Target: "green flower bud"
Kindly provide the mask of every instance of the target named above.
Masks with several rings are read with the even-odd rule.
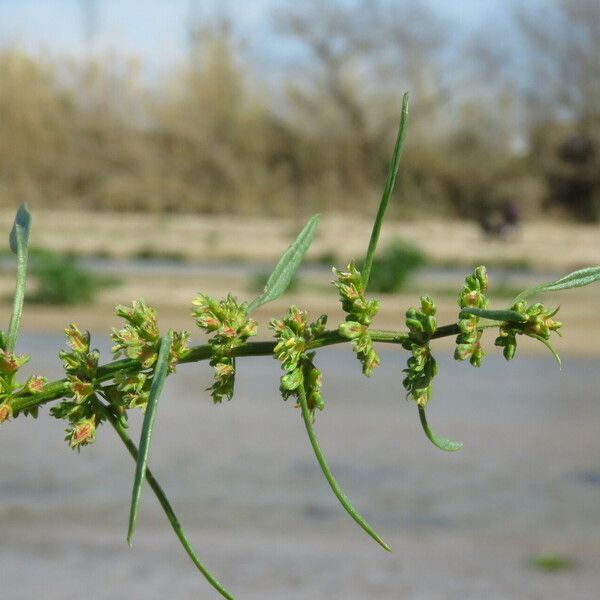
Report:
[[[366,326],[359,323],[355,321],[347,321],[339,325],[339,334],[348,339],[354,339],[358,337],[363,334],[366,330]]]
[[[425,332],[429,335],[433,335],[435,332],[437,328],[437,322],[435,317],[433,316],[427,316],[424,322],[424,326]]]
[[[295,390],[299,387],[303,380],[302,370],[299,368],[297,368],[290,373],[281,377],[280,385],[283,390],[291,391]]]
[[[465,360],[470,357],[473,351],[473,344],[466,343],[456,345],[454,356],[455,360],[459,360],[461,361]]]
[[[68,384],[71,391],[77,403],[81,403],[94,393],[94,387],[92,383],[87,381],[83,381],[75,376],[68,376]]]
[[[514,356],[516,349],[516,343],[509,343],[504,346],[503,351],[504,358],[508,361],[512,360]]]
[[[421,310],[425,315],[430,316],[434,316],[436,313],[436,308],[433,300],[428,296],[421,296],[420,300],[421,304]]]

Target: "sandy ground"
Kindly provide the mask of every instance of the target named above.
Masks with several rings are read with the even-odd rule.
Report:
[[[249,263],[274,264],[303,223],[290,220],[246,219],[239,221],[220,216],[111,214],[99,214],[39,210],[33,216],[32,245],[85,254],[108,253],[117,257],[131,256],[142,250],[152,249],[159,253],[178,253],[193,261],[231,261],[239,265]],[[475,225],[469,222],[390,223],[384,225],[380,247],[396,237],[417,242],[435,261],[472,263],[486,260],[526,262],[535,270],[563,273],[580,266],[600,263],[600,227],[549,223],[527,223],[518,238],[509,243],[483,240]],[[68,307],[27,306],[23,321],[26,331],[59,332],[72,320],[90,331],[101,332],[119,324],[114,315],[114,305],[141,297],[158,309],[163,326],[195,331],[189,313],[190,301],[200,290],[219,297],[230,291],[242,299],[249,299],[256,294],[249,290],[248,276],[241,280],[216,271],[207,277],[188,276],[184,273],[169,275],[152,273],[126,276],[120,287],[103,290],[92,305]],[[559,352],[575,355],[600,355],[600,286],[544,297],[548,305],[561,304],[560,318],[565,324],[565,337],[555,342]],[[324,215],[314,243],[307,256],[313,259],[333,254],[341,266],[350,257],[363,255],[370,231],[370,223],[356,216]],[[281,315],[291,303],[310,310],[310,315],[329,314],[332,326],[344,319],[334,289],[328,287],[331,276],[325,270],[320,292],[293,292],[256,313],[265,326],[270,318]],[[425,287],[417,293],[389,296],[381,295],[382,305],[375,327],[402,329],[404,310],[418,301],[418,293],[430,293]],[[437,297],[440,324],[455,322],[458,315],[454,297]],[[9,299],[14,285],[11,271],[0,273],[0,297]],[[0,213],[0,230],[9,231],[13,215],[7,211]],[[504,307],[508,299],[494,299],[493,286],[499,282],[491,278],[492,307]],[[546,352],[543,346],[526,342],[522,346],[536,352]],[[11,308],[6,301],[0,308],[0,314],[6,322]],[[532,282],[544,281],[548,276],[531,274]],[[452,288],[459,289],[463,279],[458,274]],[[264,326],[259,337],[266,338],[270,332]],[[437,343],[450,347],[453,340],[443,340]]]
[[[348,350],[328,349],[318,355],[323,372],[326,409],[317,416],[316,430],[332,470],[353,502],[395,551],[389,555],[372,542],[340,508],[317,467],[297,410],[278,396],[279,366],[268,357],[240,361],[235,399],[215,407],[204,390],[212,380],[208,365],[185,365],[166,384],[156,421],[150,463],[166,489],[198,553],[240,600],[596,600],[600,583],[600,567],[599,376],[596,359],[569,359],[562,373],[546,358],[527,357],[510,365],[492,356],[479,371],[443,356],[428,416],[435,431],[465,443],[460,452],[446,454],[431,445],[421,432],[414,404],[403,400],[399,353],[391,347],[382,353],[382,365],[370,380],[361,376],[358,363]],[[63,441],[63,425],[43,412],[38,420],[20,419],[1,426],[0,443],[0,597],[7,600],[82,598],[89,600],[141,599],[208,600],[218,599],[185,557],[147,485],[143,491],[134,549],[126,547],[125,532],[134,466],[111,429],[102,426],[96,445],[71,453]],[[58,375],[60,366],[52,354],[58,336],[25,334],[22,348],[36,356],[45,374]],[[533,568],[529,559],[542,553],[567,557],[575,566],[556,573]],[[131,435],[139,437],[140,414],[132,415]],[[103,357],[109,351],[106,338],[98,340]]]
[[[32,245],[65,251],[76,251],[82,254],[106,253],[116,256],[129,256],[141,250],[153,249],[159,252],[179,253],[190,258],[206,260],[241,259],[254,262],[266,262],[276,260],[303,225],[304,219],[283,220],[197,215],[155,215],[99,213],[35,210]],[[382,230],[381,247],[396,237],[415,242],[434,260],[467,263],[489,260],[526,261],[536,268],[566,269],[600,262],[600,225],[559,224],[554,222],[526,223],[517,238],[509,243],[483,239],[477,226],[473,223],[432,219],[426,222],[386,222]],[[371,220],[357,215],[325,214],[322,219],[315,241],[307,256],[314,258],[332,254],[343,262],[363,255],[370,234]],[[0,215],[0,229],[9,232],[15,213],[5,209]]]

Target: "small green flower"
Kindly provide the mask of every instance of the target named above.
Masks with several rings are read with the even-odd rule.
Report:
[[[83,419],[78,422],[71,425],[66,431],[65,441],[68,441],[70,448],[79,450],[82,447],[94,442],[96,438],[96,423],[94,418],[87,419]]]
[[[336,277],[334,284],[338,289],[343,309],[347,314],[346,322],[340,325],[338,330],[341,335],[351,340],[353,349],[362,365],[363,374],[369,377],[381,361],[374,348],[372,339],[368,331],[368,327],[379,308],[379,302],[375,300],[367,300],[360,272],[351,261],[346,271],[340,271],[334,268],[333,272]]]
[[[234,296],[230,294],[223,300],[216,300],[205,294],[199,294],[193,301],[192,315],[196,320],[197,325],[207,333],[214,334],[209,340],[213,353],[209,364],[214,367],[215,380],[210,389],[214,403],[220,403],[225,398],[230,401],[234,391],[235,373],[234,350],[245,344],[249,337],[256,335],[258,326],[256,321],[247,316],[247,303],[239,304]]]
[[[472,366],[480,367],[485,354],[480,343],[482,332],[478,329],[479,323],[479,317],[470,315],[464,318],[459,319],[458,325],[461,332],[457,337],[454,359],[462,361],[469,359]],[[486,309],[488,301],[486,294],[488,287],[488,275],[485,266],[479,266],[469,275],[465,279],[465,283],[459,295],[458,302],[460,308],[473,308]]]
[[[324,410],[324,401],[320,393],[322,382],[322,377],[320,372],[313,363],[314,352],[309,352],[310,344],[322,334],[326,325],[326,317],[322,316],[312,323],[308,322],[307,313],[293,306],[288,309],[287,316],[283,320],[273,319],[270,323],[270,327],[274,332],[277,343],[274,349],[274,355],[281,362],[282,368],[286,373],[280,378],[280,391],[284,400],[292,396],[297,398],[299,385],[304,384],[309,409],[314,419],[315,410]]]
[[[495,345],[503,348],[503,354],[506,360],[512,360],[515,354],[517,345],[517,335],[525,335],[544,342],[554,352],[548,343],[552,332],[557,332],[561,328],[562,324],[553,318],[559,310],[558,308],[552,311],[548,309],[541,303],[537,303],[529,307],[527,302],[521,301],[514,304],[510,309],[521,314],[524,318],[524,322],[507,322],[502,324],[499,329],[499,335],[495,341]]]

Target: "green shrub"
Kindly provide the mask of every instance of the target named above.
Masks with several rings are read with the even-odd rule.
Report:
[[[92,301],[99,290],[108,287],[117,285],[121,282],[118,278],[99,275],[90,272],[78,266],[76,260],[71,256],[61,254],[45,249],[31,250],[31,272],[36,282],[36,290],[29,296],[28,300],[41,304],[66,305],[83,303]]]
[[[427,262],[426,257],[422,250],[415,245],[399,240],[395,240],[386,248],[382,254],[374,257],[370,281],[370,290],[382,293],[398,292],[405,287],[412,273],[422,267]]]

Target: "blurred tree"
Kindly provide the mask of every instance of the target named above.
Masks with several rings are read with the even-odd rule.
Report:
[[[526,58],[529,77],[524,80],[524,95],[528,109],[532,157],[545,175],[548,187],[546,205],[550,207],[561,207],[576,218],[586,221],[600,220],[600,9],[597,0],[553,0],[541,19],[536,6],[524,6],[518,11],[517,20],[526,44]]]

